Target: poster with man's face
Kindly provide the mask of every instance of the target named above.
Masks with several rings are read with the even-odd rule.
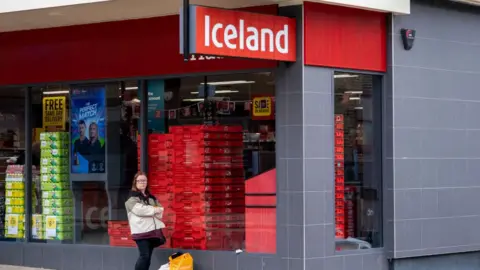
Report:
[[[101,86],[96,86],[92,87],[85,87],[73,89],[71,96],[71,136],[72,140],[71,145],[71,173],[81,174],[96,173],[105,173],[105,169],[106,126],[105,119],[106,115],[105,96],[105,87]]]

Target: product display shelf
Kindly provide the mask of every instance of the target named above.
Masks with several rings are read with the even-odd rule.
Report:
[[[24,172],[24,165],[9,165],[6,170],[5,187],[5,219],[4,238],[25,238],[25,204],[24,195],[25,191]]]
[[[69,134],[65,132],[45,132],[40,134],[41,150],[41,183],[42,215],[37,217],[35,224],[41,227],[33,230],[38,234],[33,237],[40,239],[50,240],[69,241],[73,240],[74,228],[74,214],[73,196],[70,185],[69,172]],[[41,222],[37,219],[41,218]]]
[[[4,238],[5,230],[5,212],[6,208],[5,201],[5,178],[2,177],[0,180],[0,238]]]

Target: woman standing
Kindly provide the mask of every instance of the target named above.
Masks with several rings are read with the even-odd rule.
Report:
[[[165,238],[162,231],[165,226],[161,220],[164,210],[155,197],[148,192],[148,180],[145,174],[139,171],[135,176],[133,180],[131,193],[129,198],[125,204],[128,216],[129,224],[133,239],[136,243],[138,247],[140,255],[135,266],[135,270],[148,270],[150,266],[153,249],[165,243]]]

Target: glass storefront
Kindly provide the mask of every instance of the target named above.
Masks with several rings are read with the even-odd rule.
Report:
[[[25,207],[24,193],[25,191],[25,184],[23,180],[23,172],[18,164],[24,164],[25,160],[25,89],[19,88],[8,88],[4,91],[0,92],[0,187],[0,238],[9,239],[23,238],[25,225],[24,221]]]
[[[142,156],[146,158],[146,166],[151,191],[165,208],[164,221],[167,226],[164,232],[168,240],[164,247],[209,250],[228,250],[243,249],[248,252],[276,253],[275,89],[274,76],[271,72],[258,73],[194,77],[146,81],[148,99],[146,116],[141,113],[143,99],[141,88],[142,82],[126,81],[92,84],[38,86],[31,89],[32,174],[31,197],[24,199],[25,186],[24,133],[25,89],[1,89],[10,96],[3,99],[5,106],[0,106],[0,121],[7,121],[1,131],[4,180],[1,185],[0,209],[3,240],[26,239],[24,223],[27,203],[31,203],[31,242],[107,245],[116,246],[135,246],[130,236],[124,203],[128,198],[134,174],[141,169]],[[147,123],[148,134],[141,134],[141,123]],[[142,152],[142,138],[146,138],[148,147]]]
[[[381,110],[381,76],[351,73],[335,72],[334,76],[335,112],[334,118],[335,146],[335,220],[336,250],[365,249],[382,247],[382,188],[381,165],[381,112],[375,110]]]

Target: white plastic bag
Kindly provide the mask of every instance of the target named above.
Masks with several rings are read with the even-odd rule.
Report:
[[[169,263],[163,265],[158,269],[161,270],[170,270]]]

